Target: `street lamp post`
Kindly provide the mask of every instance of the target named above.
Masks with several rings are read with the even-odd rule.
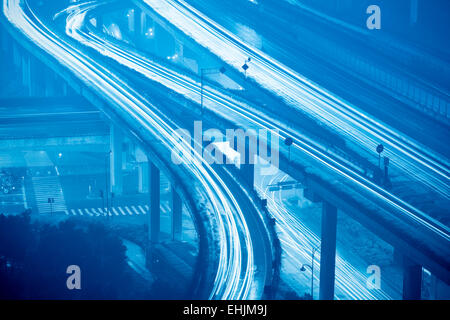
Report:
[[[381,144],[379,144],[376,148],[376,150],[378,154],[378,166],[380,169],[381,163],[381,154],[384,150],[384,146]]]
[[[305,271],[307,266],[311,271],[311,292],[310,290],[311,299],[314,300],[314,266],[315,254],[317,250],[317,248],[313,248],[312,250],[311,261],[311,265],[306,264],[302,264],[300,271],[304,272]]]
[[[291,137],[287,137],[284,142],[286,146],[288,146],[289,153],[288,157],[289,163],[291,159],[290,158],[291,145],[293,144],[293,139]]]
[[[108,172],[109,174],[108,167],[111,154],[111,151],[109,151],[105,156],[105,187],[106,205],[106,213],[108,220],[109,218],[109,193],[108,176]]]
[[[291,154],[291,147],[293,143],[293,139],[291,137],[287,137],[284,142],[285,144],[288,148],[288,171],[290,171]]]
[[[104,193],[102,189],[101,191],[100,189],[99,194],[102,199],[102,208],[101,212],[103,213],[105,209],[105,202]]]
[[[211,68],[202,68],[200,69],[201,77],[201,86],[200,90],[201,96],[201,114],[203,117],[203,94],[204,88],[203,90],[204,84],[204,76],[210,74],[214,74],[219,73],[224,74],[226,71],[227,70],[223,67],[219,68],[221,69]]]
[[[242,67],[241,67],[244,71],[245,78],[248,75],[246,75],[248,68],[249,70],[249,66],[248,64],[251,60],[250,56],[244,63]]]

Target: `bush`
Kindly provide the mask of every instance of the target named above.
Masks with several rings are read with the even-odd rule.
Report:
[[[115,299],[118,295],[125,296],[127,292],[131,291],[126,256],[126,249],[119,238],[98,225],[89,225],[83,228],[70,221],[65,221],[56,226],[30,224],[30,211],[17,216],[8,216],[0,215],[0,298],[7,299]],[[81,290],[69,290],[66,285],[66,281],[70,274],[66,274],[68,265],[78,265],[81,270]]]

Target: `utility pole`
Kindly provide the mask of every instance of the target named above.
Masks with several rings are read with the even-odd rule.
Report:
[[[108,169],[109,161],[108,161],[111,155],[111,151],[109,151],[105,157],[105,186],[106,204],[106,213],[108,220],[109,218],[109,194],[108,173],[109,173]]]
[[[312,247],[311,261],[311,265],[306,264],[302,264],[300,271],[304,272],[305,271],[307,266],[311,271],[311,286],[310,291],[311,299],[314,300],[314,268],[315,254],[317,250],[317,249],[315,246],[313,249]]]
[[[378,154],[378,166],[380,169],[381,165],[381,154],[384,150],[384,146],[381,144],[380,144],[376,147],[376,151]]]

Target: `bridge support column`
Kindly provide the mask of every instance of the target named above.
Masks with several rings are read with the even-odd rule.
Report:
[[[175,40],[175,54],[177,55],[178,59],[182,59],[183,57],[183,48],[184,50],[183,44],[182,42]]]
[[[154,30],[155,36],[155,50],[163,57],[168,56],[166,57],[171,57],[174,53],[172,48],[172,44],[174,40],[172,34],[162,27],[157,24],[155,24],[155,32]]]
[[[128,31],[131,33],[134,29],[134,10],[130,9],[127,13]]]
[[[115,125],[111,125],[110,130],[110,145],[111,151],[110,158],[110,176],[111,186],[110,191],[117,195],[122,194],[123,190],[122,160],[123,160],[122,152],[123,144],[123,135],[119,128]]]
[[[153,163],[149,162],[149,168],[150,200],[150,211],[147,216],[148,218],[147,227],[148,239],[146,257],[146,261],[147,267],[151,269],[154,264],[154,257],[153,252],[154,246],[158,243],[159,239],[160,231],[160,171]]]
[[[45,82],[44,73],[49,72],[46,70],[44,70],[44,67],[42,63],[35,58],[30,56],[30,96],[44,96],[45,94]]]
[[[22,72],[22,84],[28,89],[29,89],[30,77],[30,61],[26,55],[22,55],[20,59],[21,59],[21,63],[20,64]]]
[[[96,29],[97,27],[98,31],[103,32],[103,24],[104,26],[103,17],[101,16],[97,16],[96,19]]]
[[[403,259],[403,300],[420,300],[421,298],[422,272],[422,266],[412,261],[405,256]]]
[[[334,300],[335,275],[336,242],[337,222],[337,208],[331,204],[323,200],[322,209],[322,217],[321,240],[320,272],[320,292],[319,296],[320,300]]]
[[[52,97],[57,95],[57,86],[56,77],[54,73],[50,71],[51,72],[46,72],[44,76],[45,78],[45,96],[48,97]]]
[[[150,196],[150,211],[149,238],[151,243],[154,244],[158,243],[159,239],[160,229],[160,171],[153,163],[149,163],[149,167]]]
[[[140,15],[140,34],[143,35],[147,32],[148,28],[147,27],[147,16],[143,10]]]
[[[243,174],[245,180],[247,184],[253,188],[254,185],[255,173],[254,159],[256,152],[257,148],[256,144],[257,142],[251,138],[245,137],[245,154],[243,158],[241,155],[241,163],[240,168]]]
[[[182,239],[182,204],[181,199],[176,191],[172,186],[172,240],[177,241],[181,241]]]
[[[3,67],[3,70],[7,70],[5,66],[3,65],[9,61],[10,61],[9,55],[10,53],[10,47],[11,39],[9,39],[8,35],[5,29],[4,28],[0,28],[0,32],[1,50],[1,55]],[[9,64],[7,68],[10,68]],[[3,76],[5,76],[5,73],[3,73]]]
[[[138,37],[142,36],[142,14],[140,10],[136,9],[134,9],[133,14],[133,32],[134,30],[135,37],[140,38]]]
[[[138,167],[138,192],[141,193],[145,193],[149,191],[149,182],[147,178],[149,175],[149,163],[147,162],[139,162]]]
[[[42,68],[42,64],[33,57],[26,54],[22,56],[22,64],[21,62],[22,69],[22,82],[24,86],[28,89],[28,95],[34,97],[39,95],[43,95],[45,93],[38,91],[42,88],[46,88],[42,82],[44,70],[43,72]]]
[[[18,46],[15,42],[13,42],[12,49],[12,53],[14,65],[19,69],[21,65],[21,58]]]

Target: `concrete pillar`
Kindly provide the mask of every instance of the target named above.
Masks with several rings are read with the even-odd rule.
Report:
[[[134,24],[135,26],[134,20],[135,16],[134,15],[134,10],[132,9],[130,10],[129,10],[127,14],[128,20],[128,28],[129,32],[133,32],[134,30]]]
[[[172,186],[172,240],[177,241],[181,241],[182,239],[182,204],[180,196],[179,196],[176,191]]]
[[[112,192],[116,195],[122,194],[123,190],[123,184],[122,163],[123,159],[122,155],[123,141],[123,135],[119,128],[115,125],[111,125],[110,130],[110,145],[111,151],[110,158],[110,178],[111,184],[110,192]]]
[[[140,37],[142,34],[142,26],[141,13],[138,9],[134,9],[133,14],[133,24],[134,22],[133,29],[134,33],[136,37]]]
[[[43,65],[33,57],[27,54],[21,56],[21,62],[22,72],[22,83],[28,90],[28,96],[35,97],[40,95],[44,95],[44,92],[39,91],[44,88],[44,83],[43,79],[44,75]]]
[[[319,296],[320,300],[334,300],[335,274],[336,243],[337,219],[337,208],[328,202],[324,201],[322,205],[322,217],[321,240],[320,275],[320,291]]]
[[[37,96],[44,96],[45,94],[44,89],[45,91],[45,81],[44,74],[48,72],[48,71],[43,69],[43,64],[35,58],[34,57],[30,57],[30,82],[29,86],[30,90],[30,96],[36,97]]]
[[[145,193],[149,191],[149,179],[148,181],[149,173],[149,163],[147,162],[139,162],[138,167],[138,192],[143,193]]]
[[[167,31],[164,27],[160,26],[157,24],[155,24],[155,48],[157,53],[163,57],[172,57],[174,53],[173,47],[174,45],[174,41],[175,41],[171,33]]]
[[[29,92],[30,74],[30,64],[29,57],[25,56],[27,55],[22,55],[21,58],[21,64],[20,62],[22,73],[22,85],[26,87],[28,90]]]
[[[140,17],[140,34],[142,35],[146,33],[148,29],[147,26],[147,15],[142,10]]]
[[[69,95],[70,89],[67,83],[68,82],[63,81],[62,88],[62,96],[67,97]]]
[[[160,224],[160,171],[153,163],[149,163],[149,168],[150,196],[150,209],[149,234],[149,240],[151,244],[155,244],[159,242]]]
[[[46,72],[44,78],[45,76],[45,96],[48,97],[53,97],[57,95],[57,85],[56,78],[55,74],[51,71],[50,72]]]
[[[104,23],[103,18],[102,16],[97,16],[96,19],[96,28],[101,32],[103,32],[103,27]]]
[[[3,27],[0,27],[1,37],[1,53],[2,63],[4,64],[10,61],[9,55],[10,53],[10,44],[12,40],[9,37],[9,36],[6,31]],[[12,67],[8,65],[8,68]],[[4,70],[6,69],[5,67]]]
[[[149,269],[153,268],[155,261],[153,248],[157,244],[159,240],[160,228],[160,171],[153,163],[149,162],[149,172],[148,178],[150,186],[150,210],[147,215],[148,220],[146,225],[147,229],[148,239],[146,249],[146,264]]]
[[[184,50],[183,43],[179,41],[175,40],[175,54],[177,55],[178,59],[182,59],[183,57],[183,52]]]
[[[403,300],[420,300],[421,298],[422,272],[422,266],[412,261],[405,256],[403,259]]]
[[[244,179],[249,186],[253,187],[254,185],[255,174],[254,157],[256,153],[257,148],[256,143],[258,142],[253,141],[249,138],[245,136],[245,147],[244,156],[241,155],[241,162],[240,169],[243,173]],[[255,146],[250,144],[255,143]]]
[[[18,68],[20,68],[21,63],[21,59],[18,45],[14,41],[12,48],[12,52],[14,65]]]

